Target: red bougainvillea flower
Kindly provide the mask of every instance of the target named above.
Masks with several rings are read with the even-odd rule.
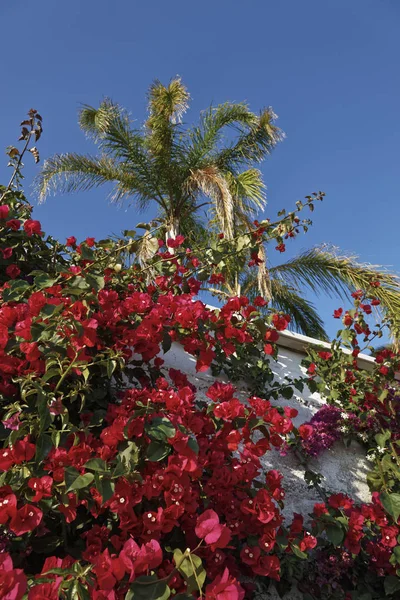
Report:
[[[14,569],[11,557],[6,553],[0,553],[0,594],[1,600],[20,600],[26,592],[27,586],[27,580],[22,569]]]
[[[176,248],[182,245],[185,239],[186,238],[182,235],[178,235],[174,238],[176,239],[169,238],[167,241],[167,246],[171,248]]]
[[[353,500],[346,496],[342,493],[339,493],[331,495],[328,501],[329,505],[334,508],[347,510],[351,508],[354,504]]]
[[[28,487],[32,489],[36,493],[32,499],[35,502],[40,501],[44,497],[51,497],[52,493],[52,487],[53,481],[52,477],[48,476],[44,476],[40,478],[31,478],[28,482]]]
[[[8,248],[2,248],[1,251],[2,255],[4,260],[8,260],[12,256],[13,252],[13,249],[10,247],[6,247]]]
[[[280,562],[278,557],[273,555],[265,555],[261,556],[257,564],[251,568],[256,574],[260,575],[274,579],[278,581],[280,580]]]
[[[338,308],[340,309],[334,310],[333,317],[337,319],[341,317],[343,313],[343,308]]]
[[[220,524],[218,514],[210,508],[198,517],[195,529],[195,533],[200,539],[204,539],[205,542],[210,545],[213,551],[217,548],[225,548],[231,539],[231,533],[227,526]]]
[[[42,519],[43,515],[42,511],[38,508],[32,505],[26,504],[16,512],[9,525],[10,530],[14,533],[19,536],[32,531],[39,525]]]
[[[16,441],[12,449],[14,460],[16,464],[20,464],[30,461],[34,457],[36,452],[36,448],[35,444],[31,443],[25,437],[24,439]]]
[[[43,233],[41,231],[41,223],[37,220],[33,220],[29,219],[24,222],[24,229],[28,236],[30,237],[35,234],[41,235],[39,234]]]
[[[85,240],[88,247],[93,247],[95,243],[95,238],[93,237],[87,237],[86,240]]]
[[[206,393],[206,396],[211,399],[215,402],[222,402],[231,400],[236,392],[236,388],[231,384],[227,384],[217,381],[211,386],[209,388]]]
[[[298,429],[300,437],[305,440],[311,437],[312,433],[313,433],[313,429],[312,425],[308,424],[301,424]]]
[[[285,244],[283,243],[279,244],[278,244],[275,249],[281,253],[285,252],[286,248]]]
[[[208,370],[211,365],[212,362],[215,357],[215,353],[212,349],[209,349],[205,350],[201,350],[196,364],[196,371],[199,372],[204,372]]]
[[[41,221],[36,221],[33,219],[27,219],[24,224],[24,230],[28,235],[30,237],[35,234],[40,235],[42,232],[42,226],[40,222]]]
[[[271,343],[276,342],[279,340],[279,334],[275,329],[271,329],[267,331],[265,335],[265,341],[267,341]]]
[[[59,588],[62,580],[61,576],[54,581],[50,583],[43,583],[36,585],[29,590],[28,596],[28,600],[58,600],[60,596],[59,595]]]
[[[270,344],[265,344],[264,346],[264,350],[265,354],[269,355],[273,355],[274,353],[274,347]]]
[[[317,369],[317,365],[315,363],[311,363],[308,368],[307,371],[308,374],[310,375],[314,375],[314,374]]]
[[[13,518],[16,513],[17,499],[10,486],[5,486],[0,489],[0,524],[6,524],[10,518]]]
[[[15,461],[12,450],[9,448],[5,448],[1,450],[0,451],[0,471],[6,471],[12,466],[15,464]]]
[[[10,264],[12,265],[8,265],[6,269],[6,273],[11,279],[15,279],[20,275],[21,271],[17,265],[15,264]]]
[[[289,324],[291,319],[289,315],[282,315],[274,314],[272,318],[272,322],[274,326],[278,331],[282,331],[286,329],[287,328]]]
[[[76,245],[77,239],[75,236],[71,236],[66,239],[66,245],[72,247]]]
[[[254,298],[253,304],[258,307],[262,307],[267,305],[267,301],[263,298],[260,296],[256,296],[258,297]]]
[[[308,533],[306,533],[304,537],[301,541],[299,545],[300,551],[304,552],[307,550],[315,548],[317,544],[317,539],[313,536]]]
[[[15,231],[19,230],[21,226],[21,222],[17,219],[10,219],[10,220],[6,222],[6,226],[12,230]]]
[[[225,568],[223,573],[215,578],[215,580],[206,587],[205,600],[243,600],[245,593],[243,589],[237,581],[237,580],[230,575],[228,568]]]
[[[332,353],[328,351],[321,351],[319,352],[318,353],[319,357],[323,359],[324,360],[328,360],[332,357]]]
[[[7,205],[0,205],[0,219],[3,220],[7,219],[9,212],[9,206]]]
[[[328,510],[325,503],[316,503],[314,506],[314,513],[316,516],[320,516],[328,513]]]
[[[155,540],[151,540],[140,547],[138,545],[134,540],[129,539],[124,545],[119,557],[126,571],[130,576],[130,580],[132,581],[135,575],[143,573],[150,569],[154,569],[162,563],[163,557],[162,551],[159,543]]]

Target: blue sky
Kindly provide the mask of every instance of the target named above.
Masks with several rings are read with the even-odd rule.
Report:
[[[278,210],[319,189],[327,192],[326,201],[315,209],[311,231],[290,245],[284,259],[305,248],[325,242],[340,246],[347,254],[356,253],[366,262],[384,264],[400,272],[398,235],[400,212],[400,136],[399,113],[400,87],[400,2],[396,0],[240,0],[162,1],[143,2],[132,0],[70,0],[66,2],[20,0],[12,3],[1,2],[0,71],[2,90],[0,97],[0,143],[4,147],[15,142],[20,121],[30,107],[37,108],[44,118],[44,134],[38,145],[42,159],[58,151],[94,152],[77,126],[77,112],[81,103],[96,105],[106,95],[126,106],[140,123],[145,117],[145,92],[155,77],[165,82],[177,74],[183,78],[192,96],[192,109],[186,120],[195,120],[197,112],[213,103],[246,100],[254,111],[271,104],[287,137],[262,168],[268,188],[268,215],[274,216]],[[120,209],[107,203],[105,190],[53,198],[35,210],[46,231],[63,239],[69,235],[102,237],[132,227],[145,217],[126,207]],[[330,317],[337,301],[315,300],[331,335],[338,325]],[[7,181],[6,156],[0,163],[0,179]],[[26,169],[26,182],[30,183],[36,169],[30,164]]]

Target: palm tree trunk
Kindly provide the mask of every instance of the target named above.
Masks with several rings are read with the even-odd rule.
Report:
[[[180,222],[178,218],[174,215],[173,215],[168,218],[168,219],[166,223],[166,229],[165,236],[166,242],[170,239],[175,239],[179,233],[180,226]],[[170,254],[174,254],[174,248],[168,248],[168,250]]]

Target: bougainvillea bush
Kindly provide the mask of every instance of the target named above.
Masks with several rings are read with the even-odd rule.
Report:
[[[68,238],[65,245],[45,236],[22,193],[9,186],[0,190],[0,260],[1,264],[0,345],[1,442],[0,461],[0,597],[7,600],[71,599],[236,600],[253,597],[273,583],[282,597],[294,585],[304,592],[304,598],[395,598],[399,588],[399,495],[394,476],[376,488],[371,505],[359,506],[341,493],[322,498],[312,515],[296,515],[284,522],[285,483],[277,470],[262,473],[260,459],[269,449],[291,446],[305,458],[314,429],[311,423],[294,428],[295,408],[274,408],[274,398],[289,398],[304,381],[274,383],[269,363],[276,356],[279,334],[291,321],[288,315],[265,311],[264,299],[231,298],[219,311],[210,309],[196,297],[204,280],[215,277],[228,247],[225,240],[202,254],[186,247],[182,236],[164,241],[146,227],[147,242],[155,251],[147,267],[127,259],[143,240],[130,230],[121,241]],[[184,373],[163,367],[163,357],[175,341],[196,358],[196,370],[224,373],[229,381],[248,380],[249,400],[240,403],[233,384],[217,381],[207,390],[207,401],[200,398]],[[395,357],[385,356],[372,383],[365,380],[355,394],[337,391],[345,396],[347,413],[354,404],[364,415],[361,397],[374,384],[385,398],[373,399],[376,412],[386,411],[394,392],[390,386],[392,371],[381,369]],[[277,224],[256,224],[254,233],[241,236],[240,246],[256,247],[263,235],[279,237],[300,227],[296,212],[288,214]],[[331,353],[308,360],[307,385],[320,386]],[[386,448],[398,446],[397,436],[385,433]],[[389,428],[392,416],[384,415]]]

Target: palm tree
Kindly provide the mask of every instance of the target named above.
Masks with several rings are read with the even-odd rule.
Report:
[[[182,118],[188,108],[189,94],[180,79],[176,77],[167,87],[157,81],[149,88],[148,118],[143,128],[134,128],[126,111],[108,99],[103,101],[98,109],[86,105],[79,113],[80,128],[99,146],[100,153],[96,156],[82,155],[72,153],[56,155],[46,161],[37,181],[41,201],[52,192],[73,192],[90,189],[111,182],[115,185],[111,197],[113,201],[131,200],[139,210],[145,210],[153,203],[158,206],[158,218],[164,225],[168,238],[183,233],[193,240],[204,227],[203,212],[207,220],[215,222],[228,238],[232,237],[234,220],[252,217],[265,206],[265,191],[260,171],[254,166],[267,157],[283,135],[274,123],[276,117],[270,107],[256,115],[243,103],[227,103],[213,107],[201,113],[198,125],[184,128]]]
[[[275,125],[275,116],[271,108],[263,109],[259,115],[253,114],[245,103],[225,103],[201,112],[197,126],[185,127],[181,121],[189,106],[189,93],[177,77],[167,87],[156,81],[150,88],[148,96],[148,118],[143,127],[135,128],[126,111],[106,98],[97,109],[86,105],[80,112],[79,123],[84,133],[95,142],[101,152],[96,156],[71,153],[56,155],[46,161],[37,182],[40,199],[44,200],[51,192],[77,192],[113,183],[111,199],[116,202],[128,199],[139,210],[146,210],[152,203],[158,207],[158,217],[167,238],[182,233],[197,245],[205,245],[213,231],[223,231],[229,240],[238,232],[251,230],[254,217],[265,208],[265,187],[256,165],[269,155],[284,134]],[[247,260],[244,254],[233,261],[232,276],[223,290],[215,290],[219,295],[230,295],[242,292],[252,296],[261,292],[274,306],[292,315],[294,329],[317,338],[326,338],[322,321],[315,308],[301,293],[304,286],[314,292],[342,295],[356,288],[362,288],[378,275],[375,268],[360,263],[354,258],[345,258],[328,249],[312,249],[279,266],[270,267],[267,262],[266,249],[261,245],[260,252],[264,261],[255,273],[246,269]],[[382,286],[375,291],[384,311],[394,319],[400,312],[400,289],[396,277],[384,272],[381,278]],[[144,235],[138,257],[142,262],[153,253],[150,236]]]

